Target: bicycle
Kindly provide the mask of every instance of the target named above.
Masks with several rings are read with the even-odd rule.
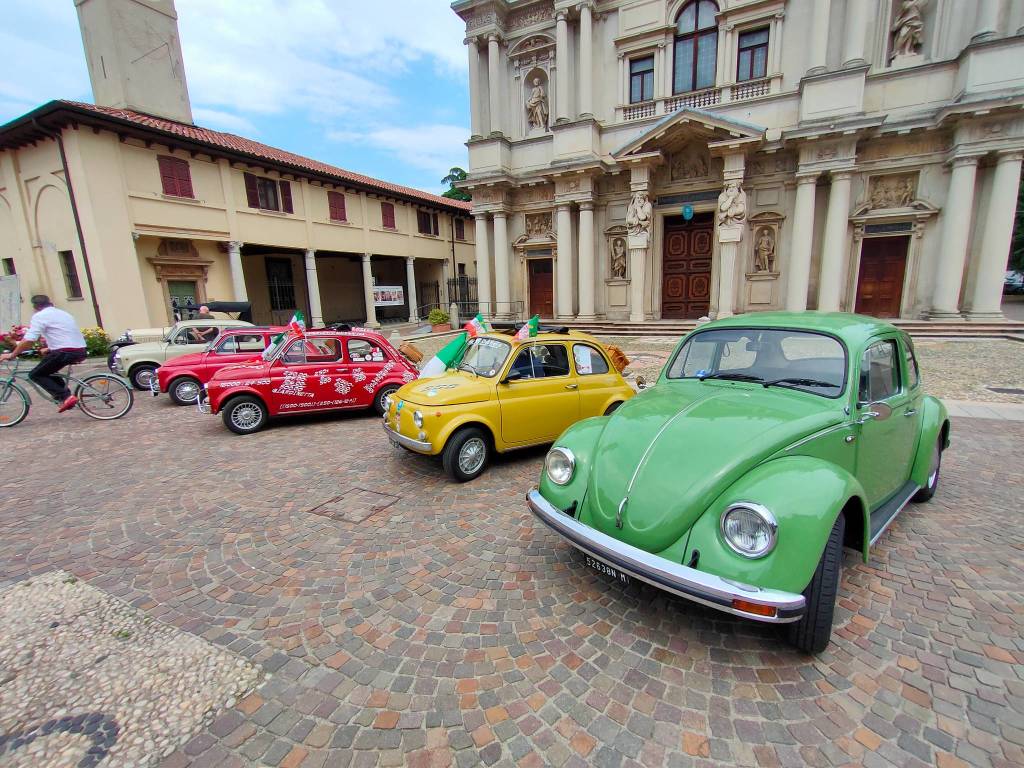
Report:
[[[93,419],[110,420],[120,418],[132,408],[134,401],[134,394],[130,386],[118,377],[109,373],[97,373],[78,378],[71,374],[72,366],[68,366],[67,373],[54,374],[66,381],[78,399],[77,407]],[[29,412],[31,401],[29,393],[17,380],[26,382],[47,401],[51,399],[49,394],[29,378],[29,372],[21,369],[21,359],[15,359],[13,366],[7,362],[7,375],[0,378],[0,428],[15,426],[25,419]]]

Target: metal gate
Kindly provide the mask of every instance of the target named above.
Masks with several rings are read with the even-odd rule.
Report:
[[[475,316],[480,311],[477,293],[477,279],[463,275],[448,279],[448,293],[451,302],[457,303],[459,313],[459,317],[463,318]]]

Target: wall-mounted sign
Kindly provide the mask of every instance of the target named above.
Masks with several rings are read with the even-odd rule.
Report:
[[[373,287],[374,302],[375,306],[403,306],[405,303],[403,286],[383,286],[379,285]]]

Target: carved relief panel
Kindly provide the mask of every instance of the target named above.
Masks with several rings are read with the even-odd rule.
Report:
[[[525,216],[525,232],[528,238],[533,239],[550,237],[553,231],[552,218],[552,213],[549,211],[537,213],[527,213]]]
[[[890,174],[870,177],[868,183],[868,202],[871,210],[902,208],[910,207],[917,196],[918,173],[914,172],[901,174]]]

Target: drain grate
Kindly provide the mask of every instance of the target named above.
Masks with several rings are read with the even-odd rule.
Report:
[[[389,507],[399,500],[398,496],[360,488],[353,487],[342,494],[311,510],[311,513],[341,522],[360,523],[375,514]]]
[[[986,387],[992,392],[1002,394],[1024,396],[1024,389],[1016,388],[992,387]]]

